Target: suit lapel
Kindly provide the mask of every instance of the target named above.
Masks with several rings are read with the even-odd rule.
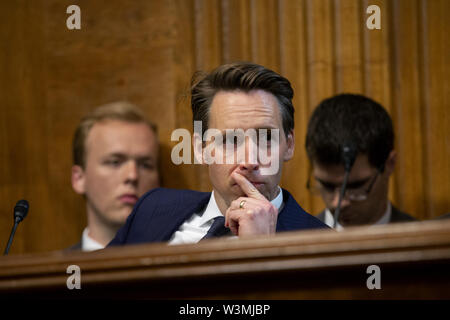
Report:
[[[285,231],[297,229],[301,224],[302,217],[301,212],[303,211],[288,191],[282,189],[283,195],[284,206],[278,216],[277,225],[277,231]]]
[[[283,189],[283,199],[285,199],[285,205],[282,211],[279,213],[277,223],[277,232],[282,231],[289,231],[306,229],[319,228],[329,228],[325,224],[315,217],[311,215],[304,211],[291,195],[289,192]]]
[[[148,232],[151,238],[150,241],[168,241],[171,237],[181,226],[181,225],[195,213],[201,212],[205,207],[210,199],[211,193],[185,193],[183,196],[176,200],[173,199],[169,206],[156,208],[152,219],[148,226]]]

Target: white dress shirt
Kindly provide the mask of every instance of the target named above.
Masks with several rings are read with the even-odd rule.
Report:
[[[386,210],[382,217],[376,222],[371,225],[375,225],[388,224],[391,218],[392,208],[390,201],[388,201]],[[334,217],[333,215],[328,208],[325,211],[325,219],[324,223],[333,229],[334,225]],[[337,231],[341,231],[346,227],[342,226],[338,221],[336,225],[336,229]]]
[[[90,237],[89,237],[88,233],[89,231],[87,227],[86,227],[83,232],[82,235],[82,245],[81,250],[84,251],[92,251],[102,249],[105,247]]]
[[[205,209],[199,213],[195,213],[181,225],[181,227],[174,233],[168,243],[172,245],[178,244],[197,243],[206,235],[212,224],[214,219],[219,216],[223,216],[217,205],[213,190],[209,201]],[[283,194],[281,188],[279,187],[278,195],[271,202],[279,211],[283,203]]]

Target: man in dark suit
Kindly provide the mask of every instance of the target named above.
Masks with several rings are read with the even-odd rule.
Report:
[[[129,103],[120,101],[98,107],[82,118],[74,134],[73,147],[72,186],[75,192],[83,196],[86,203],[87,225],[82,234],[80,242],[68,249],[76,250],[91,251],[104,248],[112,239],[119,229],[125,222],[139,198],[151,188],[159,187],[159,174],[157,165],[159,144],[156,133],[156,127],[147,120],[139,108]]]
[[[203,239],[228,233],[241,238],[254,235],[269,235],[279,231],[319,228],[327,228],[324,224],[304,211],[287,191],[279,187],[283,162],[290,160],[293,156],[295,140],[294,135],[294,109],[292,103],[293,91],[288,80],[278,74],[259,65],[248,63],[235,63],[220,66],[209,74],[193,81],[191,96],[194,124],[194,134],[193,141],[196,163],[207,163],[210,180],[213,187],[212,193],[204,193],[192,191],[160,189],[150,191],[139,200],[124,226],[109,245],[149,242],[166,241],[172,244],[195,243]],[[172,153],[172,160],[176,163],[180,163],[178,158]],[[199,131],[197,123],[202,127]]]
[[[389,115],[383,107],[374,101],[361,95],[341,94],[322,101],[314,111],[309,121],[305,145],[312,168],[307,187],[314,193],[321,196],[326,206],[325,210],[318,215],[319,219],[330,226],[335,226],[339,230],[348,226],[384,224],[396,222],[415,221],[412,216],[395,208],[388,199],[389,178],[394,169],[396,160],[396,153],[394,149],[394,137],[392,121]],[[334,215],[338,203],[339,191],[344,179],[344,161],[342,155],[342,151],[344,143],[350,143],[356,147],[357,156],[350,173],[347,185],[347,190],[341,202],[341,209],[338,221],[335,224]]]

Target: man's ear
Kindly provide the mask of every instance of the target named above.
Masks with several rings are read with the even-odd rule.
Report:
[[[291,130],[291,132],[287,135],[286,140],[287,149],[286,150],[284,153],[283,158],[284,161],[288,161],[288,160],[292,159],[293,155],[294,155],[295,143],[295,135],[293,130]],[[284,133],[285,132],[281,133],[284,134]]]
[[[194,156],[194,163],[197,164],[202,164],[203,162],[203,143],[202,138],[198,133],[194,132],[193,137],[192,144],[193,142]]]
[[[71,179],[72,187],[76,193],[81,194],[81,195],[85,194],[85,175],[84,170],[81,166],[77,165],[73,165],[72,167],[71,174]]]
[[[385,168],[386,172],[387,173],[389,177],[393,172],[394,171],[397,159],[397,154],[395,150],[392,150],[389,154],[385,164]]]

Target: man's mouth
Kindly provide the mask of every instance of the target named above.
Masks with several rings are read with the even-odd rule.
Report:
[[[133,205],[138,201],[138,197],[134,194],[125,194],[121,196],[120,195],[119,200],[124,204],[128,204]]]
[[[263,182],[253,181],[248,181],[251,183],[256,187],[260,187],[261,186],[265,184]]]
[[[264,182],[256,181],[250,181],[249,179],[249,181],[255,188],[259,188],[265,185],[265,183]],[[239,184],[235,183],[234,184],[233,182],[232,187],[236,187],[234,186],[240,187]]]

